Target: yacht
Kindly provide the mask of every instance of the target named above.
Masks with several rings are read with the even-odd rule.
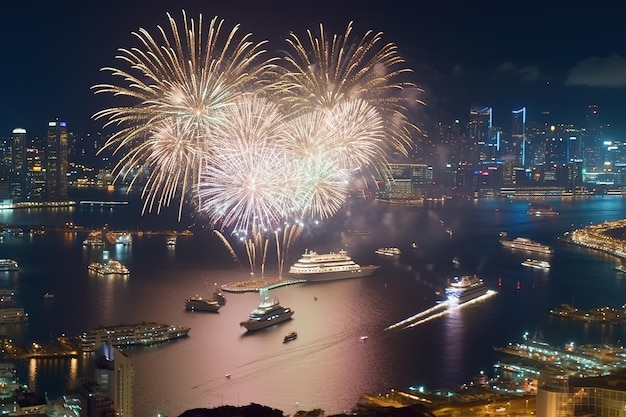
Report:
[[[529,251],[545,253],[551,254],[553,251],[552,247],[545,245],[541,244],[530,239],[521,237],[516,238],[511,240],[504,239],[500,239],[501,244],[506,247],[514,249],[519,249]]]
[[[521,265],[540,269],[549,269],[551,266],[549,262],[547,261],[538,260],[529,258],[528,257],[525,261],[521,262]]]
[[[17,271],[19,270],[19,266],[17,262],[17,261],[10,259],[0,259],[0,271]]]
[[[371,276],[379,267],[374,265],[362,266],[358,265],[348,256],[346,251],[342,249],[337,253],[318,254],[317,252],[307,250],[302,256],[289,270],[289,274],[298,278],[308,281],[324,281],[351,278]]]
[[[389,256],[398,256],[401,254],[401,250],[399,248],[393,247],[382,247],[384,248],[379,248],[375,250],[375,253],[380,255]]]
[[[467,276],[456,277],[453,279],[445,290],[448,301],[456,303],[463,303],[474,299],[486,294],[488,290],[483,280],[474,275],[473,276],[465,275]]]
[[[166,243],[167,246],[172,246],[170,247],[176,246],[177,240],[176,236],[171,236],[167,238]]]
[[[107,327],[103,326],[85,332],[79,337],[81,349],[86,352],[93,351],[105,343],[109,343],[116,347],[142,346],[155,344],[185,337],[186,337],[191,328],[151,322],[143,322],[132,324],[123,324]]]
[[[185,301],[186,310],[195,311],[200,311],[217,312],[221,306],[216,300],[212,299],[207,299],[197,295],[190,298]]]
[[[269,296],[269,292],[267,288],[262,288],[260,291],[262,301],[257,308],[250,313],[248,320],[241,322],[240,325],[244,327],[249,331],[257,330],[268,327],[281,322],[291,319],[294,313],[294,310],[280,305],[278,299],[270,300]]]
[[[118,261],[110,259],[108,261],[100,263],[101,262],[92,262],[88,267],[89,270],[94,272],[100,275],[129,275],[129,269],[123,265]]]

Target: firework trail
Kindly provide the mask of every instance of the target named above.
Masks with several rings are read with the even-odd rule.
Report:
[[[225,237],[220,231],[214,229],[213,231],[216,236],[222,241],[225,246],[229,251],[230,254],[234,261],[236,261],[241,267],[241,263],[239,259],[233,249],[231,245]]]
[[[183,26],[180,30],[172,15],[167,14],[170,28],[169,36],[162,27],[158,26],[158,41],[145,28],[133,33],[142,46],[129,49],[120,49],[117,57],[131,68],[127,71],[109,67],[101,69],[121,80],[121,85],[101,84],[92,87],[96,94],[105,93],[128,98],[133,105],[108,108],[95,113],[94,119],[108,119],[104,126],[115,126],[119,128],[106,143],[103,149],[113,148],[114,153],[125,152],[115,168],[116,179],[123,179],[137,165],[149,166],[150,178],[143,188],[144,212],[169,205],[175,196],[180,195],[179,216],[183,206],[184,194],[192,191],[196,184],[201,162],[215,143],[214,129],[222,123],[222,110],[247,89],[262,86],[266,78],[263,74],[271,67],[270,60],[263,60],[262,44],[250,42],[251,34],[239,35],[239,25],[235,26],[228,34],[222,35],[223,20],[213,17],[205,33],[201,14],[197,22],[188,18],[183,10]]]

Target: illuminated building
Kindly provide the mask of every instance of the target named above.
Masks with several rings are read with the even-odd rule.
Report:
[[[473,150],[478,156],[478,162],[489,161],[494,161],[498,150],[498,146],[492,134],[492,107],[472,107],[470,111],[469,122],[469,137],[474,149]]]
[[[27,176],[28,171],[26,162],[27,134],[26,130],[22,128],[15,128],[12,132],[11,161],[10,179],[10,193],[14,201],[23,201],[28,193],[27,187],[28,183]]]
[[[428,190],[432,188],[433,180],[433,171],[432,167],[424,164],[388,164],[389,175],[384,179],[383,189],[381,192],[381,198],[392,200],[396,199],[407,200],[423,198],[427,195]]]
[[[97,350],[95,377],[101,393],[106,394],[112,399],[114,407],[116,411],[116,415],[126,417],[133,417],[133,395],[134,371],[131,358],[109,344],[104,344]]]
[[[526,110],[524,106],[520,109],[512,111],[511,150],[514,161],[516,165],[526,166],[528,162],[526,155],[527,144],[526,135]]]
[[[48,201],[63,201],[67,200],[67,182],[68,160],[68,132],[66,122],[57,119],[48,123],[48,128],[45,155],[46,155],[46,171],[45,175],[46,179],[46,190]]]

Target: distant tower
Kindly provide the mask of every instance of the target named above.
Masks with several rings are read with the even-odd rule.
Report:
[[[28,194],[28,176],[27,153],[27,133],[25,129],[21,128],[15,128],[12,132],[11,163],[11,195],[15,200],[20,201],[24,200]]]
[[[512,111],[512,128],[511,132],[512,144],[512,149],[514,157],[515,166],[527,166],[526,150],[527,146],[526,135],[526,110],[524,106],[520,109]]]
[[[48,129],[46,147],[46,190],[49,201],[67,201],[67,182],[68,160],[68,132],[66,122],[57,119],[48,123]]]
[[[470,111],[469,124],[469,135],[471,143],[473,146],[473,151],[478,154],[478,163],[485,161],[490,161],[495,160],[495,156],[497,150],[492,137],[492,107],[472,107]]]

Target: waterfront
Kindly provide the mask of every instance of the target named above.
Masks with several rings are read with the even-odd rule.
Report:
[[[212,285],[250,279],[243,250],[233,244],[240,261],[234,261],[222,243],[210,231],[195,227],[193,236],[178,237],[175,247],[167,247],[164,235],[134,237],[132,247],[107,245],[112,257],[131,270],[129,278],[89,276],[86,266],[100,257],[101,250],[82,247],[83,234],[67,232],[20,238],[5,238],[0,247],[0,257],[18,259],[21,272],[0,276],[2,288],[15,288],[17,301],[31,316],[28,325],[2,326],[1,333],[24,343],[47,340],[62,334],[73,335],[96,326],[143,321],[154,321],[191,327],[188,338],[171,343],[129,350],[135,366],[135,416],[145,417],[161,412],[171,417],[191,408],[261,403],[292,414],[298,409],[322,408],[331,413],[349,410],[364,392],[374,393],[420,385],[449,388],[468,381],[481,370],[490,375],[500,355],[492,347],[520,341],[523,332],[540,329],[550,344],[558,346],[573,340],[579,343],[621,342],[624,333],[620,326],[585,324],[550,316],[549,311],[565,302],[582,309],[623,305],[626,288],[615,257],[559,241],[564,232],[583,226],[624,217],[624,203],[620,195],[579,200],[545,201],[560,212],[560,216],[538,217],[527,215],[528,200],[449,201],[420,207],[391,206],[373,202],[355,204],[323,228],[306,230],[299,242],[290,249],[287,265],[297,260],[306,247],[321,252],[345,248],[360,264],[378,264],[383,267],[372,277],[333,282],[298,284],[273,289],[269,294],[296,311],[292,320],[248,336],[239,324],[261,299],[256,293],[226,294],[227,302],[216,315],[184,311],[184,300],[195,294],[209,294]],[[170,216],[139,216],[140,206],[0,212],[0,222],[19,225],[64,224],[67,220],[86,227],[108,226],[120,230],[141,225],[149,230],[186,228]],[[410,329],[385,331],[387,327],[434,305],[448,278],[461,271],[478,275],[499,294]],[[31,387],[57,397],[88,369],[88,357],[75,359],[31,361],[18,365],[19,374]],[[529,254],[500,247],[499,232],[506,231],[509,237],[523,236],[553,246],[556,253],[544,256],[553,265],[549,271],[523,268],[520,264]],[[398,257],[381,258],[374,253],[377,247],[399,247],[403,253]],[[287,345],[282,340],[289,331],[298,331],[298,338]],[[267,276],[276,272],[276,262],[268,254]],[[359,235],[345,233],[348,229],[372,231]],[[54,300],[43,300],[45,292],[55,293]]]

